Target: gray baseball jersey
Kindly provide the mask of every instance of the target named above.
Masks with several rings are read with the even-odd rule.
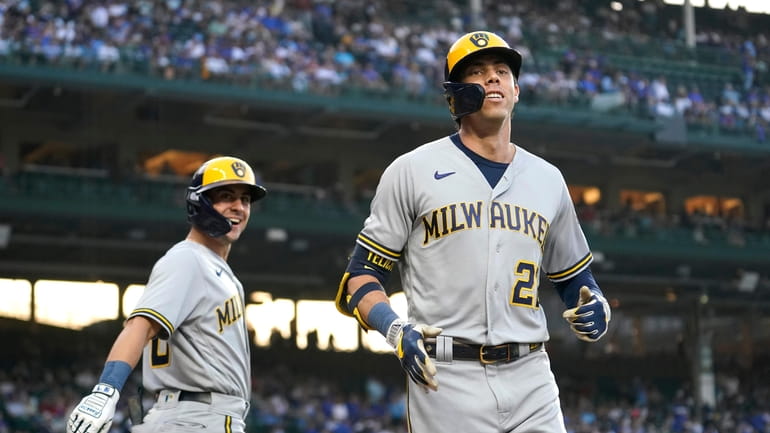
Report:
[[[192,391],[210,391],[238,397],[248,400],[250,395],[250,349],[244,311],[244,289],[225,260],[203,245],[186,240],[176,244],[155,264],[144,292],[130,316],[145,316],[161,325],[161,337],[153,340],[145,347],[143,357],[143,383],[145,388],[151,391],[166,389]]]
[[[586,268],[592,259],[586,240],[577,220],[565,181],[556,167],[520,147],[497,185],[493,189],[472,160],[455,145],[449,136],[421,146],[397,158],[383,173],[371,206],[371,211],[357,240],[360,245],[393,261],[398,261],[404,291],[409,301],[409,320],[444,328],[442,334],[480,344],[499,344],[509,342],[539,342],[548,340],[546,318],[538,301],[539,274],[542,268],[554,282],[568,279]]]

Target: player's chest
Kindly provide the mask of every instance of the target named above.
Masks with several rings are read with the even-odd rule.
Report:
[[[532,224],[538,221],[551,223],[559,209],[560,197],[559,192],[528,182],[511,182],[491,188],[488,183],[479,182],[478,179],[468,179],[457,175],[457,182],[435,185],[423,185],[416,190],[413,210],[416,223],[426,220],[458,226],[462,225],[466,228],[505,227],[512,229],[521,224]]]
[[[458,176],[450,182],[422,186],[416,190],[414,205],[413,236],[426,246],[440,240],[439,245],[450,239],[465,242],[491,242],[504,238],[524,238],[541,245],[558,211],[560,192],[525,179],[518,181],[514,179],[502,178],[493,189],[482,176]],[[459,237],[451,236],[459,233],[464,233]]]

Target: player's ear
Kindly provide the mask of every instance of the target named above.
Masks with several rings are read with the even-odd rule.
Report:
[[[513,95],[514,102],[518,102],[519,100],[520,86],[519,88],[518,82],[515,78],[514,80],[514,97]]]

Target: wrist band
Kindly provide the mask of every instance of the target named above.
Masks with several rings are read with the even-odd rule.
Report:
[[[133,369],[129,364],[123,361],[108,361],[105,366],[99,380],[99,383],[104,383],[110,385],[119,391],[121,391],[124,385]]]
[[[381,302],[374,305],[369,312],[366,321],[371,327],[378,330],[383,336],[387,337],[390,326],[395,320],[399,319],[398,315],[394,312],[388,303],[384,302]]]

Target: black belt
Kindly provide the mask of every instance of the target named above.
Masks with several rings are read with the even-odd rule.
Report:
[[[179,401],[191,401],[203,403],[207,404],[211,404],[211,392],[196,392],[180,391],[179,396]]]
[[[452,343],[452,360],[463,360],[478,361],[484,364],[491,364],[503,362],[511,362],[523,356],[519,354],[519,345],[522,343],[507,343],[494,346],[471,344],[454,341]],[[436,345],[434,340],[429,340],[425,342],[425,348],[428,355],[434,358],[436,357]],[[538,343],[529,343],[529,353],[539,350],[544,343],[540,342]]]
[[[208,404],[211,404],[212,400],[210,392],[197,392],[183,391],[179,391],[178,397],[178,401],[190,401]],[[160,393],[156,394],[156,399],[158,398],[159,394]]]

